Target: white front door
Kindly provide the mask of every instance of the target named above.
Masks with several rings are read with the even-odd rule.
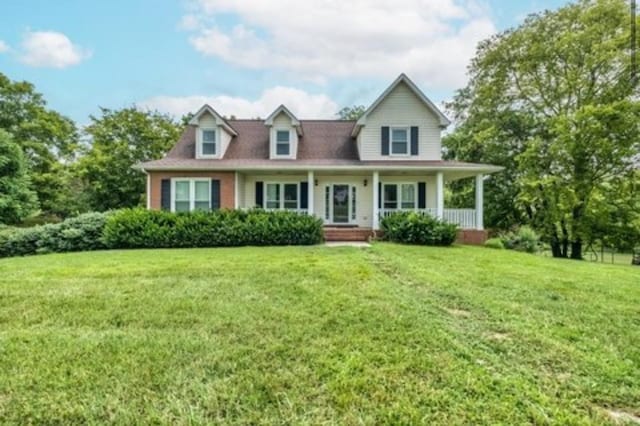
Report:
[[[349,224],[355,222],[356,216],[356,186],[348,184],[332,184],[325,187],[325,219],[328,223],[339,224]]]

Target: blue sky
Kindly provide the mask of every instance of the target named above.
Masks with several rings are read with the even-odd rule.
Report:
[[[567,2],[558,0],[393,0],[269,0],[115,0],[90,2],[83,0],[24,0],[4,3],[0,20],[0,71],[15,80],[26,80],[34,83],[52,107],[82,124],[87,124],[89,114],[96,114],[99,106],[118,108],[134,104],[178,115],[208,102],[222,114],[243,117],[265,116],[281,102],[302,118],[330,118],[342,105],[369,104],[400,72],[406,72],[436,103],[448,99],[465,81],[465,68],[477,42],[492,33],[518,24],[527,13],[560,6]]]

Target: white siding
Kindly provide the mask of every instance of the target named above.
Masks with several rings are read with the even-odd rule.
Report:
[[[297,155],[298,136],[296,131],[289,116],[283,112],[282,112],[274,118],[270,133],[270,158],[273,159],[277,158],[280,159],[285,158],[296,159]],[[286,157],[280,156],[276,156],[276,130],[290,130],[290,156]]]
[[[245,186],[246,177],[244,174],[237,172],[237,185],[238,185],[236,194],[238,198],[236,204],[238,208],[251,207],[246,205],[245,202],[246,184]]]
[[[361,160],[441,160],[441,131],[438,117],[428,108],[422,102],[405,83],[401,83],[394,89],[388,95],[367,117],[365,126],[361,129],[357,139]],[[381,126],[400,127],[419,126],[419,156],[401,157],[381,156],[381,130]]]
[[[326,207],[325,196],[325,189],[327,185],[336,184],[347,184],[356,186],[356,220],[352,223],[362,227],[372,227],[372,220],[373,206],[372,201],[373,197],[372,176],[316,176],[319,185],[314,188],[314,203],[316,216],[325,220],[325,211]],[[364,184],[365,178],[369,182],[365,188]]]

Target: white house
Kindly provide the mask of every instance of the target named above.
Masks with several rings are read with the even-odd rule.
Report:
[[[148,176],[147,199],[149,208],[183,211],[197,209],[244,208],[287,209],[317,216],[325,222],[327,239],[353,239],[366,238],[378,230],[381,217],[398,210],[413,210],[458,224],[464,231],[460,237],[467,242],[481,242],[487,237],[483,229],[483,178],[502,169],[493,165],[443,161],[441,155],[441,131],[451,123],[408,77],[402,74],[391,84],[357,121],[331,120],[300,120],[282,104],[266,119],[226,119],[208,105],[203,106],[193,117],[179,141],[163,159],[144,163],[140,166]],[[446,209],[444,203],[444,182],[473,177],[476,183],[475,209]]]

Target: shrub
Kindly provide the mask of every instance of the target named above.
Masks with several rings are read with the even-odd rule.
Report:
[[[323,238],[322,221],[313,217],[285,211],[271,212],[260,210],[220,210],[212,212],[174,213],[164,211],[138,209],[126,209],[114,213],[108,220],[103,233],[103,241],[110,248],[154,248],[197,247],[287,245],[310,245],[320,243]]]
[[[505,248],[520,251],[531,253],[537,253],[540,249],[540,238],[534,230],[528,226],[522,226],[517,231],[504,234],[501,238]]]
[[[19,256],[40,253],[97,250],[107,248],[102,241],[102,233],[109,213],[87,213],[64,221],[57,224],[49,224],[27,228],[11,228],[0,232],[0,257]]]
[[[495,249],[503,249],[505,248],[503,243],[501,239],[499,238],[490,238],[492,239],[488,239],[485,243],[485,247]]]
[[[385,240],[403,243],[424,245],[447,246],[451,245],[455,241],[457,234],[457,226],[437,219],[430,216],[421,214],[414,212],[396,212],[384,217],[381,221],[381,226]]]

